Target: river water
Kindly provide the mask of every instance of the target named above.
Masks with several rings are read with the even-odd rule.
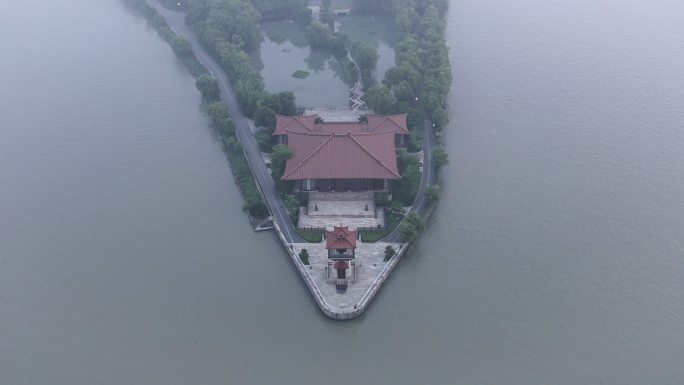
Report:
[[[364,317],[350,322],[332,322],[321,316],[272,233],[252,233],[214,132],[210,129],[192,78],[157,34],[119,0],[53,2],[28,0],[3,4],[0,21],[0,160],[0,384],[366,384],[679,384],[684,376],[684,109],[684,7],[679,1],[452,1],[447,32],[455,78],[448,104],[453,122],[447,134],[451,163],[444,171],[445,192],[429,232],[402,262]]]

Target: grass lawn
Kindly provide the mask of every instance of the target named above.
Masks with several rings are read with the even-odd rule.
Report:
[[[297,233],[308,242],[311,243],[318,243],[322,242],[323,232],[322,230],[313,230],[297,229]]]
[[[302,79],[303,79],[307,78],[310,74],[310,72],[301,70],[296,70],[291,76],[295,78]]]
[[[381,230],[360,230],[362,242],[375,242],[384,237],[393,231],[398,225],[404,217],[404,215],[397,217],[390,215],[386,215],[386,225],[385,229]]]

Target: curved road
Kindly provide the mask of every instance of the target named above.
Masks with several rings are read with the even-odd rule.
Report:
[[[299,243],[306,242],[297,233],[284,206],[282,199],[277,191],[269,169],[266,167],[257,144],[256,139],[249,125],[248,119],[243,115],[226,74],[211,56],[206,51],[197,39],[195,35],[185,24],[185,13],[172,11],[162,6],[158,0],[149,2],[161,15],[165,17],[170,28],[183,37],[191,44],[196,57],[214,76],[221,90],[221,98],[229,108],[236,128],[235,133],[243,147],[247,159],[251,165],[259,185],[273,217],[279,226],[288,243]]]
[[[189,29],[185,23],[185,13],[170,10],[161,5],[158,0],[149,2],[166,19],[169,26],[178,34],[186,39],[192,46],[195,56],[212,74],[216,79],[221,91],[221,98],[228,106],[236,127],[236,135],[243,146],[247,159],[251,165],[258,183],[270,209],[272,216],[279,226],[287,242],[292,243],[302,243],[307,242],[298,235],[279,194],[276,189],[270,171],[265,165],[247,118],[243,115],[226,74],[198,41],[193,31]],[[432,152],[433,142],[431,122],[426,121],[423,145],[424,157],[421,184],[414,203],[407,213],[423,213],[426,208],[426,192],[429,185],[434,183],[436,179],[436,174],[432,165]],[[399,226],[394,231],[380,240],[386,242],[399,242]]]
[[[406,214],[413,213],[422,214],[427,207],[426,192],[429,185],[435,183],[436,179],[436,174],[432,162],[432,152],[434,139],[432,133],[432,122],[428,121],[424,122],[425,128],[425,133],[423,143],[423,152],[424,156],[423,161],[423,169],[420,187],[413,204]],[[402,242],[399,238],[400,230],[398,225],[391,233],[379,240],[386,242]]]

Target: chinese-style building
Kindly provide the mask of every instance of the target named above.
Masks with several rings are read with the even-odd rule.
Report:
[[[277,137],[279,142],[287,145],[292,151],[292,156],[286,163],[285,171],[282,179],[296,182],[296,188],[305,191],[389,191],[389,181],[400,178],[396,160],[396,148],[405,146],[408,131],[406,121],[407,114],[387,116],[369,115],[366,122],[320,122],[315,115],[290,117],[286,116],[276,116],[276,128],[273,135]]]
[[[325,235],[326,243],[326,248],[328,252],[328,263],[327,278],[329,282],[335,282],[338,291],[345,291],[349,281],[354,281],[356,277],[355,252],[357,245],[357,237],[358,233],[355,229],[348,227],[334,227],[326,229]]]

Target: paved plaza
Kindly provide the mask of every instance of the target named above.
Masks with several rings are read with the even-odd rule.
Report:
[[[326,122],[358,122],[360,117],[363,115],[371,113],[369,110],[361,110],[357,109],[353,110],[348,108],[309,108],[305,110],[304,115],[317,115]]]
[[[322,193],[318,192],[310,192],[308,204],[306,207],[300,207],[298,228],[324,228],[330,226],[349,226],[359,228],[372,228],[383,227],[385,223],[384,216],[384,210],[375,207],[375,203],[371,192],[344,192],[334,193],[326,192]]]
[[[316,285],[329,304],[340,309],[351,308],[358,304],[362,297],[366,293],[387,263],[383,261],[386,246],[391,245],[395,250],[399,250],[400,244],[379,242],[365,243],[358,240],[355,259],[357,270],[357,277],[354,282],[350,282],[346,292],[338,293],[334,283],[328,283],[327,278],[328,254],[324,243],[296,243],[292,245],[297,255],[304,248],[309,252],[310,272]]]

